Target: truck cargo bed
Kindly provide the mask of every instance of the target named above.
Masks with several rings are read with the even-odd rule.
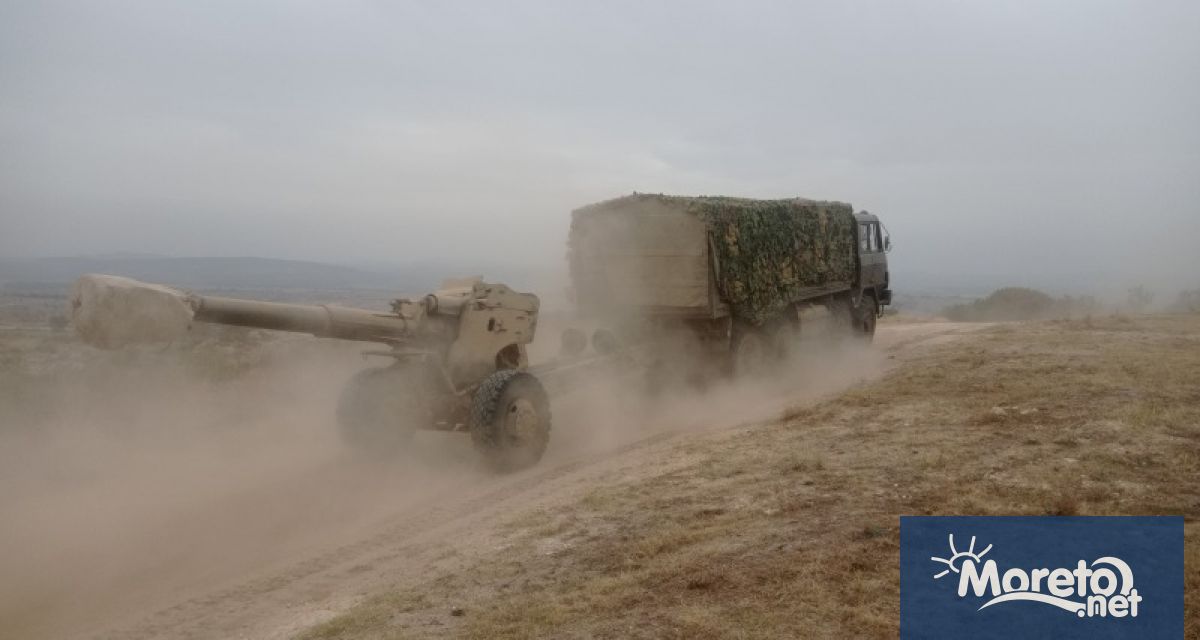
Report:
[[[778,316],[791,304],[850,289],[855,276],[857,239],[853,210],[849,204],[801,199],[761,200],[720,197],[690,197],[636,194],[583,207],[573,212],[570,239],[570,263],[577,308],[583,315],[634,315],[655,317],[718,318],[731,315],[756,325]]]

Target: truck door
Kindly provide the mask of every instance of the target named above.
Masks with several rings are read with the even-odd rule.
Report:
[[[865,289],[877,287],[882,289],[886,284],[886,275],[887,265],[879,222],[875,220],[860,221],[858,229],[861,287]]]

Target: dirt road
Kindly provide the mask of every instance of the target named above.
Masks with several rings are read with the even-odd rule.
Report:
[[[466,438],[443,434],[421,434],[409,459],[368,465],[343,455],[326,433],[233,437],[196,456],[193,464],[217,464],[206,474],[186,476],[205,489],[172,507],[161,495],[146,499],[155,516],[147,522],[142,511],[130,516],[138,525],[99,527],[95,535],[74,540],[59,558],[72,571],[57,570],[71,578],[35,592],[42,600],[25,599],[17,616],[12,608],[5,627],[25,637],[176,638],[283,638],[331,617],[371,592],[431,573],[453,572],[479,552],[497,552],[495,528],[522,511],[565,509],[587,491],[613,477],[628,479],[687,461],[664,456],[665,448],[684,434],[775,417],[782,409],[814,400],[876,376],[925,345],[954,339],[978,327],[949,323],[882,324],[874,347],[819,370],[802,366],[778,384],[726,389],[647,410],[620,400],[619,389],[570,395],[555,402],[556,432],[546,459],[534,469],[507,477],[480,473]],[[99,483],[105,491],[144,491],[153,496],[161,487],[144,487],[146,474],[131,472],[127,483]],[[48,501],[47,510],[103,503],[105,495],[84,495],[67,504]],[[274,416],[281,425],[302,421],[301,416]],[[169,485],[172,475],[162,471],[150,477]],[[60,527],[86,526],[86,522],[65,518]],[[237,450],[232,462],[213,455]],[[104,518],[121,518],[109,510]]]

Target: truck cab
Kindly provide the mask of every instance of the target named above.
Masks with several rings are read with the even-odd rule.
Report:
[[[890,277],[887,261],[887,253],[891,248],[889,236],[877,216],[864,211],[853,215],[856,221],[858,276],[859,281],[855,287],[862,297],[871,296],[880,308],[891,303]]]

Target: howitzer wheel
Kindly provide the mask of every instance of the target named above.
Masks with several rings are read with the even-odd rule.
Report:
[[[337,417],[341,436],[349,445],[373,455],[394,453],[410,441],[416,429],[424,425],[422,420],[427,422],[414,386],[419,382],[418,377],[404,367],[397,365],[388,367],[367,369],[359,372],[348,382],[341,394],[337,409]]]
[[[531,374],[516,370],[501,370],[492,374],[484,380],[473,396],[470,417],[470,430],[473,443],[491,469],[502,472],[510,472],[531,466],[540,460],[548,443],[551,420],[547,395],[541,383]]]

